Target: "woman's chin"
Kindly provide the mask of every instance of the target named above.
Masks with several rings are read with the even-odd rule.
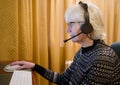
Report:
[[[80,40],[74,39],[70,40],[75,43],[80,43]]]
[[[72,38],[72,42],[77,42],[77,40],[73,39]]]

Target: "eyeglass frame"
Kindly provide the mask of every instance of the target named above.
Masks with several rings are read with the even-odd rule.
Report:
[[[86,22],[82,21],[79,21],[77,22],[72,22],[66,23],[68,27],[69,26],[70,28],[74,28],[72,27],[77,23],[83,23],[81,24],[80,25],[80,26]]]

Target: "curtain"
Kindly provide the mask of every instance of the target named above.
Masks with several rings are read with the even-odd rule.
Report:
[[[66,42],[68,43],[63,43],[63,40],[69,37],[71,37],[66,32],[66,26],[64,18],[64,15],[66,8],[72,4],[74,4],[81,0],[0,0],[0,63],[9,62],[19,60],[24,60],[34,62],[48,69],[58,72],[62,73],[60,72],[64,71],[66,65],[65,62],[73,59],[76,52],[80,47],[80,45],[76,44],[75,45],[72,41]],[[120,40],[119,35],[120,37],[120,23],[119,25],[120,19],[120,0],[85,0],[96,4],[102,11],[104,16],[103,19],[105,27],[105,31],[107,34],[106,43],[110,45],[114,42],[119,42]],[[46,80],[42,77],[37,74],[34,75],[36,85],[51,85],[51,83]]]

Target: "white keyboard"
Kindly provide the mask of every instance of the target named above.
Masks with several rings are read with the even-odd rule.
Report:
[[[31,70],[15,70],[13,73],[12,77],[10,81],[9,85],[32,85],[32,74]]]

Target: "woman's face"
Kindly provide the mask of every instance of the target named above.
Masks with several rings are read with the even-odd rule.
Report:
[[[81,32],[80,28],[83,23],[84,25],[84,22],[71,22],[66,24],[68,25],[66,32],[67,30],[67,34],[68,32],[72,38],[74,36]],[[72,39],[73,43],[74,42],[80,43],[83,42],[86,37],[87,37],[86,34],[82,34],[84,33],[80,34],[80,35],[73,38]]]

